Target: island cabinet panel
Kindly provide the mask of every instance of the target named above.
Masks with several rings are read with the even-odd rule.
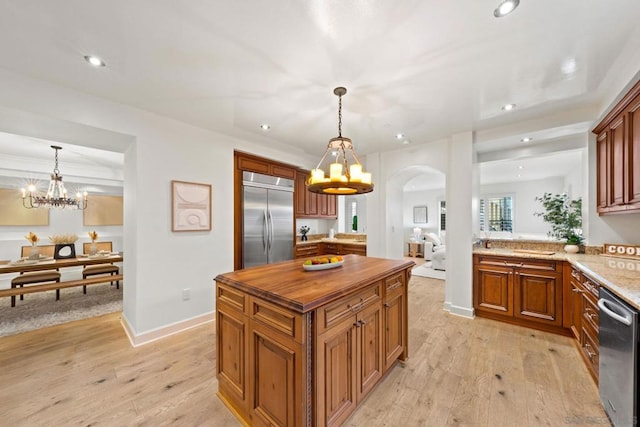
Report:
[[[244,424],[259,426],[339,426],[346,420],[398,359],[408,358],[407,287],[413,262],[346,255],[341,268],[305,273],[299,261],[291,261],[232,272],[216,277],[218,395]]]
[[[477,315],[567,335],[567,331],[563,326],[563,262],[554,260],[497,256],[474,254],[474,282],[473,286],[474,308]]]
[[[271,330],[259,322],[255,322],[251,329],[252,337],[250,351],[250,358],[252,362],[249,369],[252,400],[252,417],[253,425],[276,426],[292,426],[299,425],[303,421],[302,412],[303,407],[301,397],[295,392],[302,387],[302,364],[303,354],[301,345]]]

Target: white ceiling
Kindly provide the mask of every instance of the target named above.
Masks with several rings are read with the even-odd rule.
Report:
[[[636,0],[522,0],[519,8],[505,18],[492,17],[499,0],[422,0],[228,1],[114,0],[102,3],[82,0],[3,0],[0,15],[0,67],[213,130],[255,140],[275,140],[320,157],[329,139],[337,134],[337,101],[332,88],[343,84],[349,91],[343,99],[343,134],[351,138],[359,155],[403,147],[395,135],[401,131],[412,144],[424,144],[462,131],[475,130],[477,152],[497,151],[518,146],[522,137],[532,134],[537,142],[584,133],[640,69],[640,2]],[[82,57],[87,54],[100,55],[108,65],[103,69],[90,68]],[[508,102],[517,104],[515,111],[503,112],[500,107]],[[265,133],[258,125],[269,122],[271,130]]]

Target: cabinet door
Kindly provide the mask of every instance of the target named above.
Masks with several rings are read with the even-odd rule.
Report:
[[[561,278],[560,274],[536,271],[515,269],[513,285],[514,299],[514,317],[526,320],[530,320],[557,326],[561,326],[562,320],[562,311]]]
[[[626,157],[627,171],[628,169],[626,188],[627,186],[627,198],[626,202],[632,204],[640,203],[640,96],[638,96],[630,106],[627,113],[628,127],[628,137]]]
[[[301,352],[288,340],[266,327],[254,321],[251,333],[252,337],[250,350],[251,354],[252,366],[250,367],[252,396],[250,403],[253,414],[252,420],[254,425],[275,426],[297,426],[302,417],[300,409],[296,404],[296,390],[300,390],[301,382],[299,377]]]
[[[318,426],[340,426],[353,411],[357,405],[356,346],[356,317],[352,316],[336,325],[318,337],[316,359],[317,364],[316,375],[317,392],[316,399],[318,407],[316,413]]]
[[[327,216],[333,218],[337,218],[337,196],[333,195],[327,195]]]
[[[610,203],[613,205],[623,205],[625,202],[625,194],[624,187],[627,170],[624,153],[625,151],[625,116],[623,115],[612,123],[609,128],[610,154],[611,155],[610,162]]]
[[[598,136],[597,143],[597,206],[598,210],[606,208],[609,204],[609,153],[608,132],[604,131]]]
[[[330,196],[323,194],[317,196],[318,210],[318,212],[319,216],[323,217],[327,217],[328,215],[328,197]]]
[[[476,311],[507,317],[512,317],[514,310],[512,302],[513,283],[512,279],[513,273],[513,268],[509,267],[493,266],[482,266],[476,265],[474,269],[474,307]]]
[[[297,171],[296,174],[294,190],[295,195],[294,199],[295,201],[294,205],[295,215],[296,218],[306,216],[306,193],[307,195],[306,182],[307,176],[304,172]]]
[[[217,361],[216,365],[217,377],[220,391],[225,395],[232,405],[244,408],[247,403],[247,356],[246,339],[248,319],[241,314],[231,310],[226,310],[218,305],[216,312],[216,322],[218,331],[216,338]]]
[[[398,357],[402,355],[405,349],[405,323],[406,325],[405,313],[406,297],[404,291],[387,296],[383,306],[384,320],[384,328],[383,335],[385,371],[389,369]]]
[[[357,401],[359,401],[367,394],[371,391],[382,376],[384,362],[382,344],[383,340],[382,335],[382,310],[379,302],[368,307],[358,314],[356,323],[357,335]]]
[[[318,194],[310,192],[311,191],[306,191],[306,199],[305,204],[306,216],[313,217],[318,217]]]

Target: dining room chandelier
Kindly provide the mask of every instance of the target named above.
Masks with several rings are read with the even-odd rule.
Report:
[[[60,174],[58,166],[58,151],[62,149],[61,147],[52,145],[51,148],[55,149],[55,165],[49,184],[47,193],[43,195],[38,194],[35,185],[31,184],[27,189],[21,189],[22,193],[23,206],[28,209],[37,208],[62,208],[77,209],[84,210],[87,206],[87,192],[82,193],[78,192],[75,198],[69,198]]]
[[[330,139],[326,150],[316,168],[312,169],[306,183],[308,190],[315,193],[324,194],[347,195],[368,193],[373,191],[372,175],[364,171],[355,153],[351,139],[343,136],[341,132],[342,122],[342,97],[348,91],[343,87],[336,87],[333,92],[339,98],[338,119],[338,136]],[[327,178],[322,166],[329,153],[335,157],[335,161],[329,164],[329,174]],[[351,166],[347,158],[348,153],[352,159]]]

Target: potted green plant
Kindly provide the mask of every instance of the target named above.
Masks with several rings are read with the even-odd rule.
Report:
[[[537,212],[533,214],[538,216],[551,225],[551,236],[566,241],[565,252],[577,253],[583,240],[581,228],[582,226],[582,199],[571,200],[566,193],[558,194],[544,193],[543,197],[536,197],[536,201],[540,202],[545,212]]]

